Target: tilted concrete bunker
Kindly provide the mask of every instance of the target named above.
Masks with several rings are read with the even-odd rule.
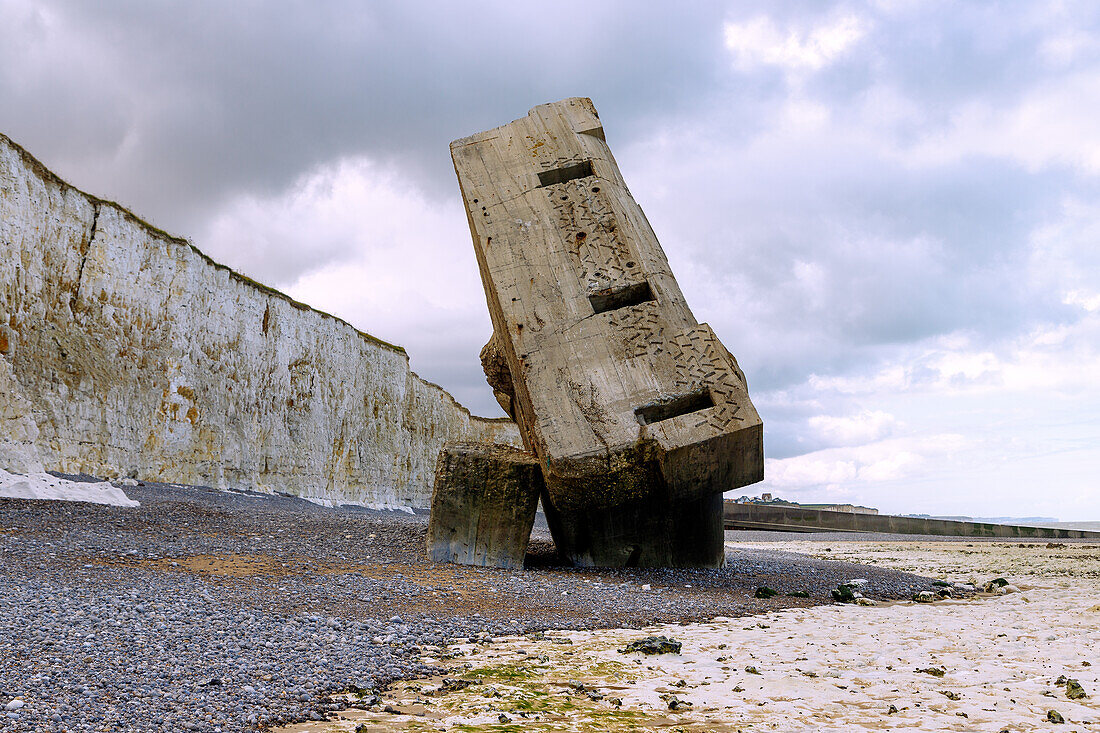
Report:
[[[487,377],[502,405],[518,424],[526,447],[537,455],[546,482],[542,501],[557,545],[572,562],[582,565],[713,566],[723,564],[721,493],[763,479],[762,423],[748,396],[743,373],[708,325],[695,321],[648,221],[630,194],[605,140],[603,128],[590,99],[573,98],[533,108],[527,117],[450,144],[495,332],[482,354]]]

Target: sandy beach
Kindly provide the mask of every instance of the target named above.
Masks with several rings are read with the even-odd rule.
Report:
[[[952,583],[983,585],[994,578],[1005,577],[1016,591],[923,603],[904,601],[865,606],[848,604],[784,609],[753,616],[699,623],[654,625],[643,629],[547,633],[425,649],[424,662],[448,670],[439,676],[399,683],[386,690],[360,695],[361,708],[342,711],[340,720],[291,726],[289,732],[468,730],[676,730],[688,731],[907,730],[949,731],[1100,730],[1100,544],[1034,542],[792,541],[735,543],[732,548],[777,550],[921,573]],[[683,644],[681,653],[650,656],[618,651],[631,641],[651,634],[670,637]],[[1074,679],[1089,697],[1071,699]]]

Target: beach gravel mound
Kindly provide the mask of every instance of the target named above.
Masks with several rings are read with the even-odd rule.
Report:
[[[480,684],[480,681],[454,678],[445,678],[437,691],[431,694],[442,695],[463,690],[473,685]]]
[[[682,643],[668,637],[662,636],[651,636],[633,641],[618,651],[625,654],[640,652],[647,655],[670,654],[681,654]]]

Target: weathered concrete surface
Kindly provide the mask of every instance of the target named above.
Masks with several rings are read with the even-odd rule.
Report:
[[[526,118],[452,143],[451,150],[468,215],[495,334],[510,375],[515,415],[528,448],[540,455],[551,500],[558,510],[572,512],[644,500],[651,491],[675,499],[698,499],[763,479],[762,427],[736,362],[707,325],[697,323],[688,307],[651,228],[631,196],[604,139],[603,129],[590,100],[574,98],[534,108]],[[666,486],[655,486],[648,477],[650,463],[658,465]],[[492,384],[499,393],[508,394],[506,385]]]
[[[655,528],[643,518],[648,504],[658,514],[678,506],[711,507],[717,516],[720,505],[713,496],[763,479],[762,423],[748,396],[744,374],[707,324],[698,323],[689,309],[649,223],[630,194],[605,141],[603,128],[589,99],[573,98],[533,108],[526,118],[451,143],[451,148],[495,332],[481,355],[487,378],[500,402],[518,424],[526,447],[540,457],[547,489],[544,504],[558,546],[577,564],[619,564],[638,555],[636,544]],[[645,564],[676,565],[703,554],[720,564],[720,520],[689,522],[684,516],[656,533],[653,545],[641,551]],[[671,535],[699,546],[660,558]],[[698,524],[695,536],[683,527]]]
[[[64,183],[6,137],[0,136],[0,352],[33,416],[38,435],[30,439],[46,469],[286,492],[324,501],[382,506],[428,506],[437,452],[446,440],[520,442],[511,421],[474,418],[445,391],[411,373],[405,352],[213,262],[186,241],[157,230],[115,204],[89,196]],[[0,439],[11,454],[31,431],[24,422]],[[1,406],[0,422],[10,422],[7,409]]]
[[[480,352],[480,358],[487,381],[493,390],[496,399],[506,413],[515,421],[515,394],[506,358],[499,338],[494,334]]]
[[[537,458],[531,453],[513,447],[472,443],[447,444],[439,454],[427,536],[428,553],[434,561],[507,568],[522,568],[543,484]]]
[[[799,532],[837,531],[842,532],[868,532],[925,535],[1018,538],[1100,538],[1100,532],[1069,529],[1020,526],[888,515],[875,515],[810,509],[779,505],[741,504],[726,502],[724,506],[724,524],[726,529],[748,529]]]

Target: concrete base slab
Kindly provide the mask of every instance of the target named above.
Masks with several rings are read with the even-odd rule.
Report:
[[[568,513],[557,510],[544,494],[543,503],[551,533],[560,553],[576,567],[663,567],[716,568],[724,566],[725,556],[721,493],[693,501],[675,500],[654,492],[648,501],[606,509]]]

